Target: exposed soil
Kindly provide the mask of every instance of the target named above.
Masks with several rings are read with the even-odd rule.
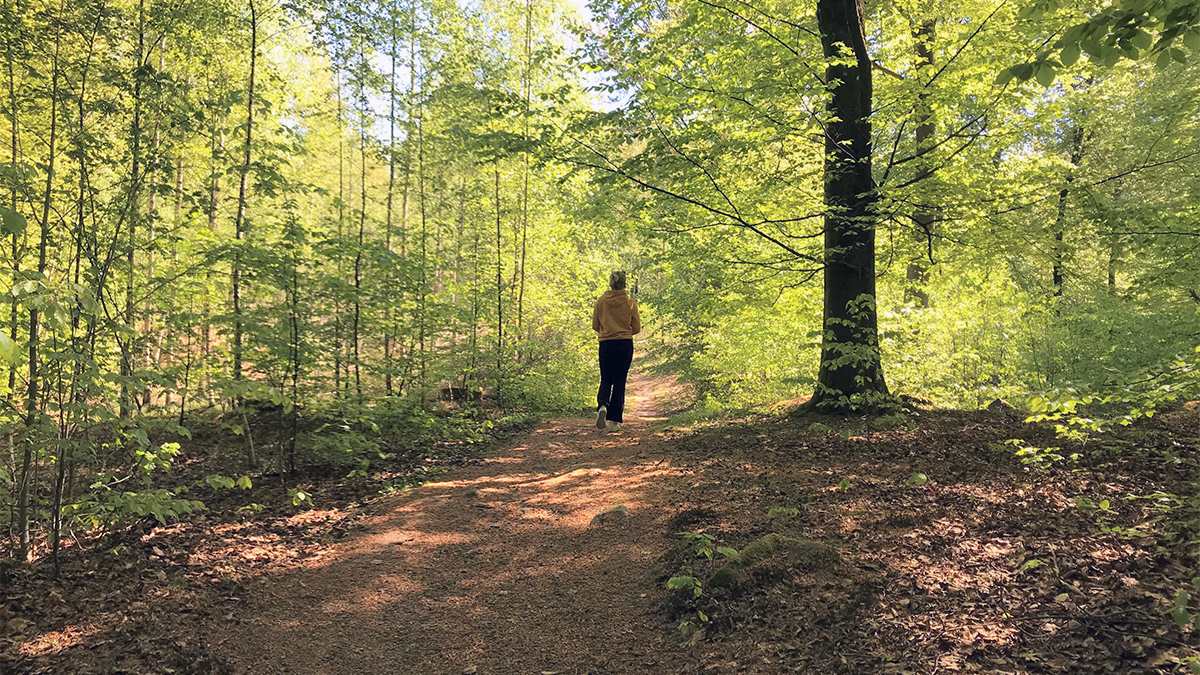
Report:
[[[68,555],[57,582],[44,566],[14,576],[1,597],[0,672],[8,673],[354,673],[475,674],[728,673],[1183,673],[1200,643],[1190,618],[1200,613],[1197,543],[1200,538],[1200,500],[1190,501],[1200,477],[1200,415],[1192,408],[1077,447],[1004,413],[939,411],[870,420],[778,415],[674,429],[665,419],[685,397],[676,384],[634,373],[623,434],[603,436],[584,419],[549,420],[480,459],[465,461],[431,483],[385,498],[335,481],[313,488],[317,509],[276,506],[262,513],[241,513],[231,504],[174,526],[149,526],[126,537],[123,552]],[[1022,463],[1004,441],[1016,438],[1078,458],[1037,466]],[[667,578],[687,575],[700,581],[702,593],[667,591]],[[716,570],[738,560],[727,585],[710,582]],[[707,551],[685,540],[679,531],[712,538]],[[1167,615],[1185,590],[1180,624]],[[623,504],[629,511],[593,521],[598,513]]]
[[[622,434],[602,435],[584,419],[548,420],[518,443],[448,477],[374,504],[363,534],[326,549],[303,564],[249,583],[252,590],[234,613],[235,623],[221,627],[212,639],[216,651],[240,673],[600,673],[654,673],[676,669],[687,654],[672,636],[674,627],[659,610],[666,590],[649,573],[671,542],[666,531],[678,478],[661,441],[649,433],[661,410],[651,381],[635,372]],[[588,526],[601,510],[626,505],[629,515]]]

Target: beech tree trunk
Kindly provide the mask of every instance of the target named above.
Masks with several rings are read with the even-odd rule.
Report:
[[[872,72],[863,29],[863,6],[859,0],[818,0],[817,17],[825,58],[839,58],[845,49],[853,56],[849,63],[844,57],[826,67],[826,79],[831,95],[827,108],[832,117],[826,128],[824,175],[824,311],[822,352],[818,381],[808,409],[821,412],[847,412],[856,409],[877,407],[888,394],[880,363],[876,306],[875,239],[877,193],[872,173],[871,115],[872,97]]]

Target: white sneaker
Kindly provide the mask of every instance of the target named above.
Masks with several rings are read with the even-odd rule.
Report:
[[[597,417],[595,425],[597,429],[605,429],[606,418],[607,410],[607,406],[599,406],[597,413]]]
[[[609,420],[607,423],[606,433],[612,434],[616,434],[620,433],[621,427],[621,423]]]

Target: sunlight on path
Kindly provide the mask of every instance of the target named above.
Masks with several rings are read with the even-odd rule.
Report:
[[[552,419],[476,464],[452,471],[446,479],[376,503],[375,515],[365,533],[329,547],[324,556],[257,583],[237,618],[244,628],[226,628],[212,640],[243,673],[577,673],[677,673],[693,662],[660,609],[665,591],[650,572],[670,544],[668,523],[676,473],[650,430],[661,417],[669,385],[634,370],[629,387],[627,424],[617,436],[599,433],[587,419]],[[596,514],[620,504],[630,511],[593,524]]]

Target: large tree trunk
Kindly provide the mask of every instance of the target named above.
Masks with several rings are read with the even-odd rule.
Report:
[[[858,0],[818,0],[817,15],[825,58],[838,58],[845,48],[853,54],[853,61],[841,59],[826,66],[826,81],[832,93],[827,109],[832,115],[826,129],[824,176],[825,205],[824,242],[825,247],[823,345],[817,384],[808,409],[823,412],[847,412],[854,409],[877,407],[888,394],[880,362],[876,308],[875,235],[877,194],[872,174],[871,115],[872,93],[871,66],[863,30],[863,6]]]

